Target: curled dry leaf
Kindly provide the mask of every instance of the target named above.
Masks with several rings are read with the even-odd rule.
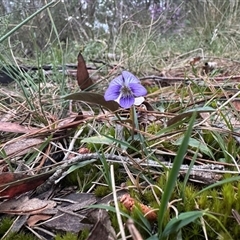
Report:
[[[143,204],[138,202],[128,194],[125,194],[121,197],[120,202],[131,212],[133,211],[134,207],[139,206],[140,206],[140,209],[145,216],[149,221],[156,221],[157,219],[157,215],[155,211],[149,207]]]
[[[53,217],[51,215],[43,214],[35,214],[37,215],[30,216],[27,221],[27,223],[29,227],[33,227],[34,225],[40,221],[44,221],[49,219]]]
[[[34,189],[40,185],[51,175],[52,175],[52,172],[49,172],[33,176],[30,176],[26,174],[16,173],[12,173],[6,172],[8,173],[1,173],[0,176],[0,199],[7,199],[12,198],[16,196]]]
[[[87,69],[86,64],[80,52],[78,55],[77,76],[77,78],[78,84],[81,90],[87,89],[88,88],[93,85],[93,81],[89,76],[88,70]]]

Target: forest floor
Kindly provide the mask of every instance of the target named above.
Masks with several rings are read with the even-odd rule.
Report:
[[[157,65],[142,72],[131,72],[137,77],[148,92],[143,103],[130,109],[122,109],[113,101],[105,101],[103,96],[109,82],[122,73],[122,66],[114,61],[88,61],[86,70],[84,60],[69,65],[62,69],[50,69],[14,73],[11,78],[15,81],[0,86],[0,131],[1,135],[0,156],[0,219],[0,239],[104,239],[174,239],[237,239],[240,234],[240,187],[239,166],[240,88],[240,61],[218,57],[205,57],[194,52],[164,58],[164,64]],[[82,86],[89,73],[91,80],[89,86]],[[52,80],[53,76],[64,81]]]

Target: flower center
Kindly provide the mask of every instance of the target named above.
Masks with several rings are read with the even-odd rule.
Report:
[[[131,89],[124,85],[123,87],[122,85],[121,92],[123,96],[130,96],[134,94],[132,93]]]

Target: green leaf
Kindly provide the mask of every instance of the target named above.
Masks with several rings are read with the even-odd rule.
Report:
[[[77,169],[81,168],[87,165],[97,161],[96,159],[91,159],[93,160],[82,161],[84,162],[79,162],[79,163],[72,166],[68,169],[67,174],[69,174]]]
[[[146,239],[148,240],[159,240],[158,236],[156,235],[158,234],[156,234],[148,238]]]
[[[100,105],[105,108],[110,109],[108,110],[114,111],[118,110],[119,106],[119,105],[117,102],[113,101],[107,101],[105,100],[103,95],[97,93],[87,92],[77,92],[79,93],[75,93],[62,97],[65,99],[72,100],[76,100],[83,101]]]
[[[149,222],[142,212],[139,208],[140,207],[136,207],[134,210],[136,214],[137,214],[141,221],[148,230],[150,233],[151,231],[151,226]]]
[[[192,222],[201,217],[204,215],[205,211],[190,211],[188,212],[182,213],[177,217],[174,218],[169,221],[164,230],[162,234],[162,238],[167,237],[171,234],[173,233],[177,233],[180,229]]]
[[[80,142],[87,143],[100,144],[104,144],[109,145],[114,143],[114,140],[110,138],[103,136],[94,136],[92,137],[85,138]]]
[[[228,239],[227,237],[224,237],[224,239],[233,240],[233,237],[232,239],[231,233],[229,233],[225,227],[221,222],[217,216],[215,216],[212,214],[206,212],[206,213],[204,214],[210,218],[214,219],[221,227],[224,232],[228,235]]]
[[[189,142],[188,145],[193,148],[199,149],[200,151],[201,152],[205,154],[214,159],[214,156],[212,152],[208,147],[207,145],[202,142],[198,140],[193,138],[189,138]],[[182,136],[180,139],[179,137],[179,139],[175,141],[174,145],[177,145],[178,146],[182,144],[183,138]]]

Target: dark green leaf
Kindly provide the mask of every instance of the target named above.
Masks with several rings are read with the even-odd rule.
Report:
[[[79,93],[75,93],[65,96],[64,95],[64,99],[72,100],[76,100],[83,101],[100,105],[112,111],[114,111],[118,110],[119,106],[119,105],[117,102],[113,101],[107,101],[105,100],[103,95],[97,93],[87,92],[77,92]]]
[[[177,233],[180,229],[190,223],[195,221],[198,218],[202,217],[205,212],[206,211],[190,211],[188,212],[182,213],[177,217],[174,218],[169,221],[164,230],[162,234],[162,238],[167,237],[171,234],[173,233]]]

